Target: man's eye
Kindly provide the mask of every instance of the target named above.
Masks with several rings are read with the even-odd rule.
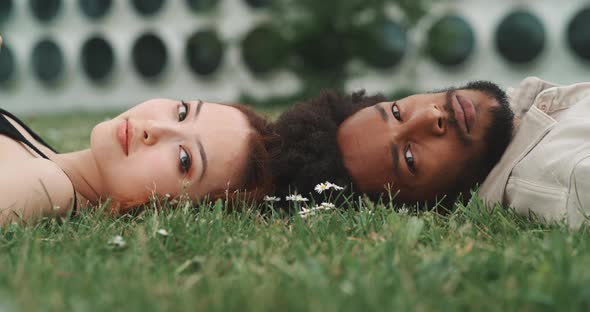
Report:
[[[185,174],[188,173],[191,167],[192,162],[190,156],[182,146],[180,146],[179,157],[179,165],[181,172]]]
[[[405,151],[404,156],[404,158],[410,171],[413,173],[417,172],[416,171],[413,154],[411,150],[411,146],[409,144]]]
[[[183,101],[181,101],[182,105],[178,107],[178,117],[179,121],[181,121],[185,120],[189,109],[189,107],[187,103]]]
[[[399,108],[396,102],[395,101],[392,105],[392,108],[391,108],[393,116],[399,121],[402,121],[401,116],[399,109]]]

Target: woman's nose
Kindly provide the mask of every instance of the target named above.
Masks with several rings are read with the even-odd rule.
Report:
[[[163,140],[169,139],[173,139],[179,131],[174,125],[156,121],[149,120],[145,122],[142,135],[142,141],[147,145],[153,145]]]

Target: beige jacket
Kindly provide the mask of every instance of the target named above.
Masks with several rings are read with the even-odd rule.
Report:
[[[566,86],[558,86],[530,76],[522,82],[518,88],[508,91],[511,105],[520,122],[505,153],[481,186],[478,193],[489,208],[498,203],[514,208],[518,213],[526,215],[533,214],[548,222],[565,221],[573,228],[579,227],[590,214],[590,83],[583,83]]]

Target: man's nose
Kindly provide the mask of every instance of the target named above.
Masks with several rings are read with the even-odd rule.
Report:
[[[177,125],[173,125],[169,123],[160,122],[152,120],[148,120],[144,122],[142,137],[143,143],[147,145],[153,145],[163,140],[173,139],[178,136],[180,132]]]
[[[443,136],[447,130],[448,113],[438,104],[431,104],[415,113],[407,123],[407,130],[411,133],[419,135],[434,136]]]

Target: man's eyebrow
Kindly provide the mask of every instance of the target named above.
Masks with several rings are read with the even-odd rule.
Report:
[[[203,101],[202,100],[198,100],[197,106],[196,106],[194,118],[196,119],[198,116],[201,110],[203,103]]]
[[[207,158],[204,147],[203,146],[200,140],[197,142],[198,147],[202,165],[201,167],[201,171],[198,179],[199,183],[204,177],[207,169]]]
[[[388,115],[384,109],[378,104],[373,105],[373,106],[380,114],[382,118],[386,123],[388,119]]]
[[[399,180],[400,175],[401,176],[399,160],[399,152],[398,145],[394,143],[390,143],[390,149],[392,157],[392,166],[394,173]]]

